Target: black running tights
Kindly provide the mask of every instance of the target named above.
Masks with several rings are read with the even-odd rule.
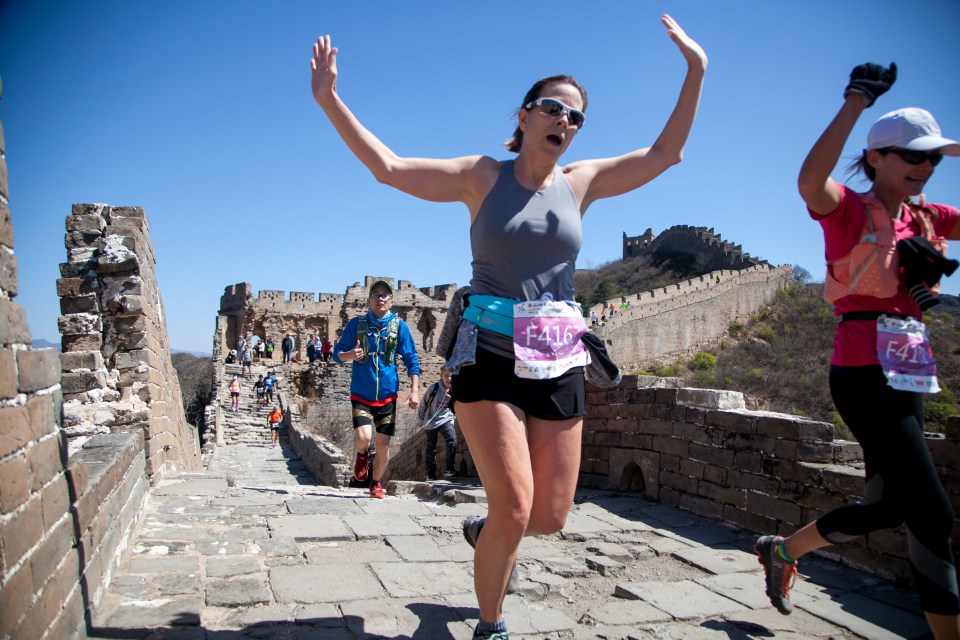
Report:
[[[954,512],[939,479],[923,437],[923,394],[896,390],[888,386],[880,366],[848,367],[832,366],[830,370],[830,391],[838,413],[862,446],[866,470],[864,498],[855,503],[839,507],[822,516],[817,522],[817,530],[823,538],[833,543],[840,543],[870,532],[906,524],[909,544],[909,559],[915,584],[925,612],[951,616],[960,613],[960,602],[951,546]]]

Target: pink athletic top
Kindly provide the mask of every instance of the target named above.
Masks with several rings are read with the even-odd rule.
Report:
[[[867,213],[857,193],[841,185],[842,200],[833,212],[822,216],[808,210],[812,218],[821,224],[824,234],[826,260],[831,261],[847,255],[857,243],[864,227]],[[851,320],[837,325],[831,364],[842,366],[862,366],[879,364],[876,352],[876,320]],[[908,293],[902,275],[896,295],[883,299],[870,296],[852,295],[841,298],[835,302],[835,315],[856,311],[880,311],[909,316],[920,319],[923,315],[918,306]],[[937,235],[945,237],[951,232],[958,218],[958,210],[950,206],[926,203],[926,207],[938,214],[931,220]],[[920,223],[913,218],[907,209],[902,220],[893,220],[896,240],[923,235]]]

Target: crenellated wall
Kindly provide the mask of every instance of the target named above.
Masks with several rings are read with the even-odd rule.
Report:
[[[625,370],[639,368],[654,362],[685,355],[714,344],[728,332],[731,323],[745,321],[753,314],[772,303],[778,290],[785,288],[792,280],[792,269],[789,265],[775,268],[765,264],[738,271],[718,271],[659,289],[626,296],[627,309],[621,308],[623,301],[618,297],[589,309],[599,317],[606,309],[607,319],[593,330],[603,339],[613,359]],[[611,304],[616,309],[615,315],[608,315]]]
[[[102,204],[76,204],[66,220],[68,261],[59,266],[63,277],[57,281],[57,291],[61,298],[62,380],[64,399],[64,431],[78,447],[83,438],[97,433],[136,430],[143,432],[146,473],[156,480],[166,472],[200,469],[199,444],[196,429],[186,421],[178,378],[172,364],[162,300],[155,276],[155,256],[146,215],[140,207],[114,207]]]

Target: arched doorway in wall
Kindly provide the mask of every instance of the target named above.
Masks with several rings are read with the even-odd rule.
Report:
[[[637,492],[646,493],[646,484],[642,470],[638,464],[632,462],[625,465],[616,484],[617,489],[621,491]]]
[[[255,324],[253,328],[253,333],[250,338],[250,347],[252,350],[254,360],[260,362],[265,356],[265,342],[262,324],[258,326]]]

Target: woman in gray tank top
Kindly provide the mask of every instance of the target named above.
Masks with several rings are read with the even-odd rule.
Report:
[[[587,94],[572,76],[552,76],[535,83],[519,105],[517,129],[506,147],[518,156],[509,162],[479,155],[445,159],[399,157],[357,120],[337,93],[337,53],[328,36],[321,36],[313,47],[312,90],[315,99],[348,147],[379,181],[427,201],[465,203],[470,215],[474,293],[526,301],[548,298],[572,301],[575,261],[582,239],[581,218],[594,201],[623,194],[642,186],[679,161],[697,112],[707,61],[704,51],[666,14],[660,20],[688,66],[675,108],[654,144],[619,156],[560,165],[560,159],[585,123]],[[517,549],[523,536],[555,533],[564,527],[578,479],[584,404],[583,368],[577,366],[554,378],[531,380],[514,375],[510,338],[480,330],[475,364],[463,367],[454,380],[454,408],[487,495],[488,517],[468,519],[464,524],[464,537],[476,549],[474,579],[480,618],[474,638],[507,638],[501,603],[510,586],[515,586]]]

